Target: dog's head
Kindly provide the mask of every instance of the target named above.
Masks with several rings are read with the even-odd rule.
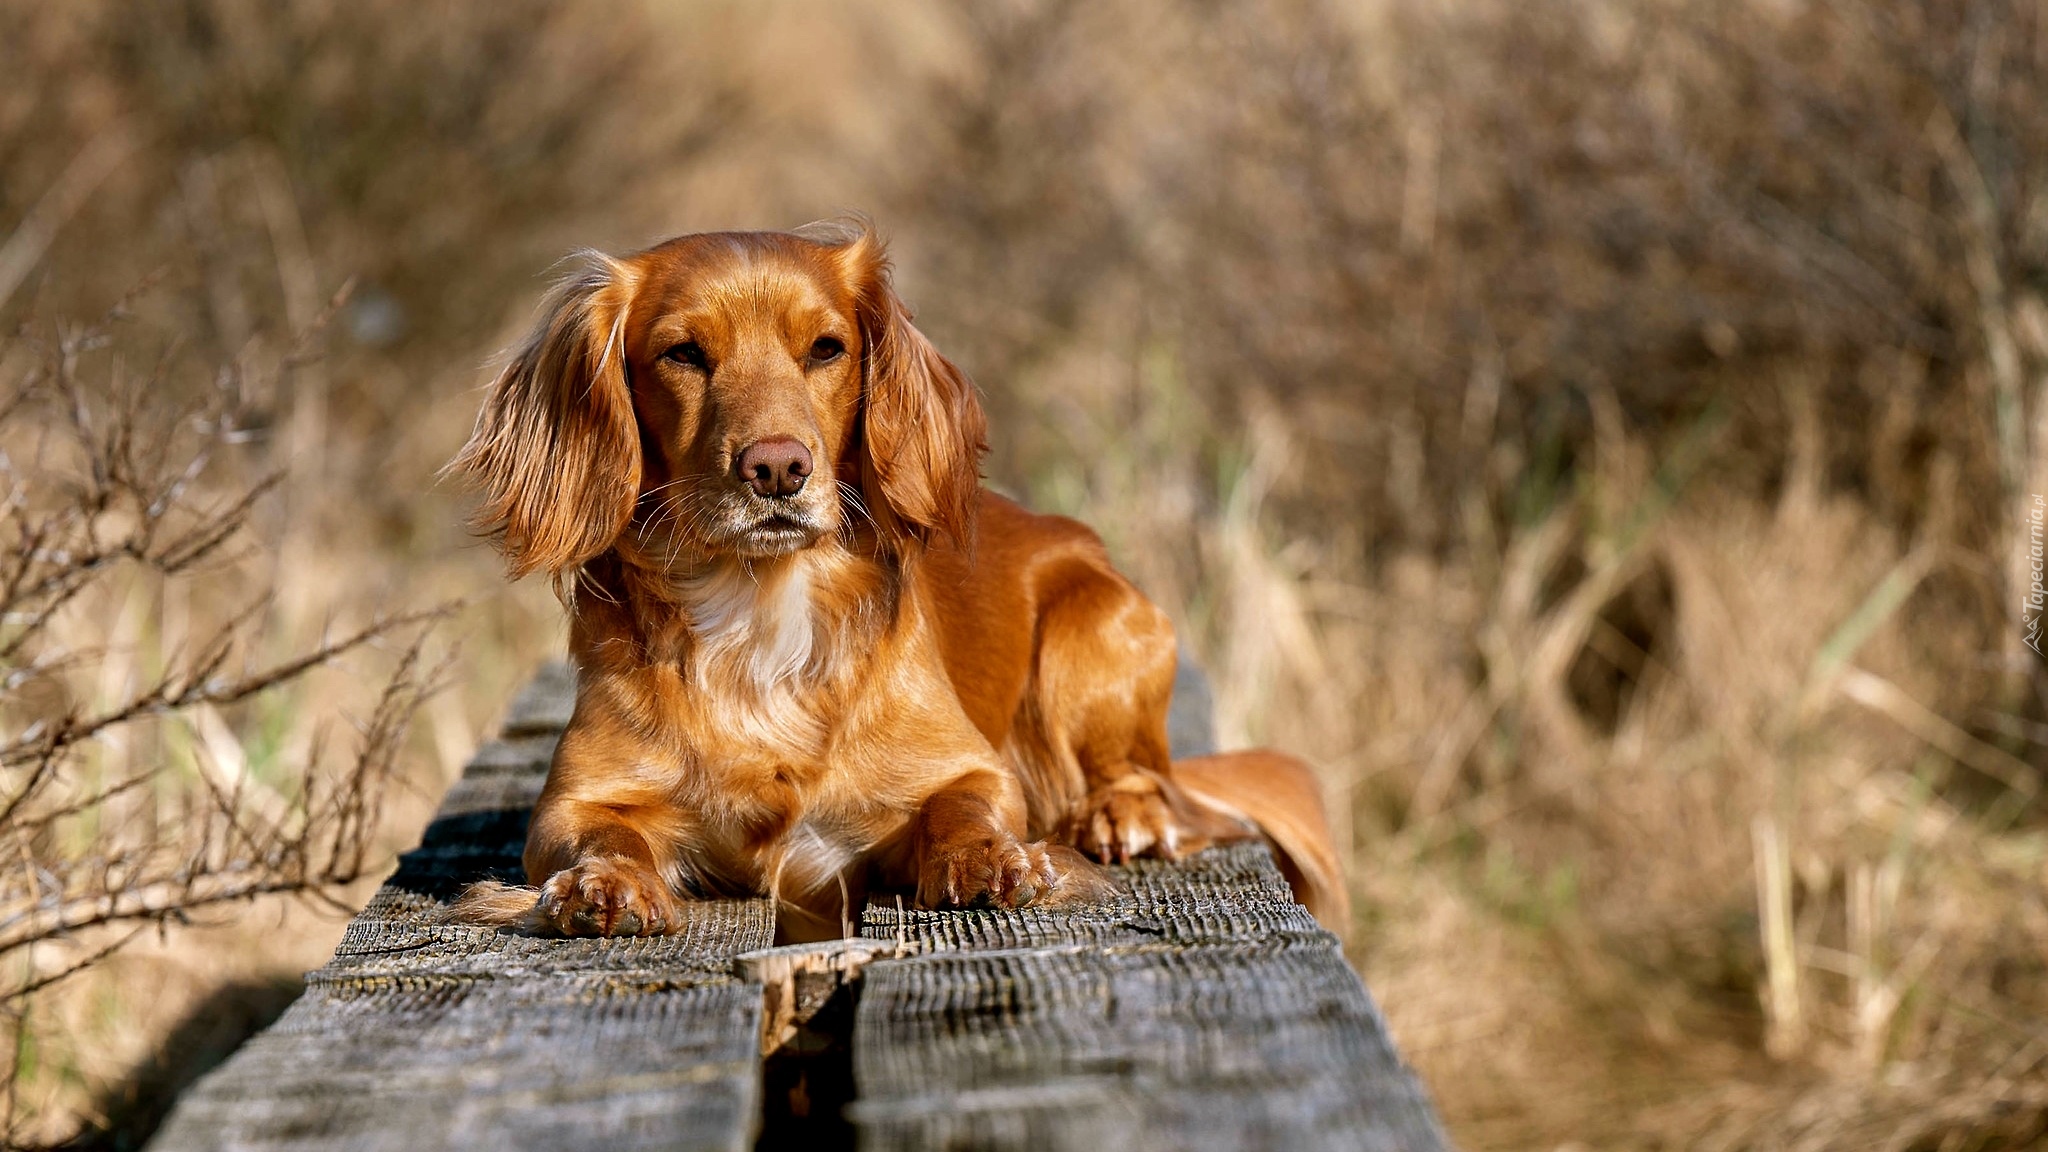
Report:
[[[478,524],[501,543],[515,576],[535,571],[569,574],[631,532],[675,557],[782,556],[869,524],[882,547],[902,550],[942,535],[963,543],[970,534],[986,423],[972,383],[919,333],[893,290],[884,247],[871,231],[815,239],[787,233],[692,234],[622,259],[589,252],[541,305],[539,320],[492,386],[475,431],[451,467],[475,475],[486,493]]]

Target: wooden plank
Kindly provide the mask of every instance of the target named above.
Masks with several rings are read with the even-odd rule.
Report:
[[[1383,1019],[1335,939],[1296,902],[1264,845],[1238,845],[1213,850],[1176,865],[1147,861],[1114,870],[1122,892],[1105,905],[1076,909],[929,913],[875,903],[863,915],[863,936],[900,941],[913,955],[867,965],[853,1031],[854,1121],[864,1148],[1158,1150],[1343,1149],[1433,1152],[1446,1146],[1426,1096],[1391,1044]],[[1176,758],[1213,751],[1212,707],[1206,678],[1185,658],[1178,671],[1168,731]]]
[[[902,943],[909,952],[812,987],[793,977],[783,998],[818,999],[773,1032],[795,1037],[769,1060],[763,1110],[763,986],[731,974],[789,966],[783,953],[734,960],[772,944],[773,917],[766,901],[695,903],[677,936],[564,942],[435,923],[434,914],[468,880],[517,877],[529,811],[573,702],[573,679],[561,665],[545,669],[513,702],[501,737],[479,751],[423,836],[285,1016],[187,1093],[151,1147],[165,1150],[731,1148],[850,1135],[830,1113],[858,1089],[850,1114],[866,1147],[1162,1149],[1339,1148],[1435,1150],[1443,1145],[1425,1098],[1392,1049],[1377,1011],[1331,937],[1293,901],[1264,847],[1237,845],[1178,866],[1144,862],[1118,871],[1124,891],[1107,905],[1079,909],[929,913],[876,904],[864,914],[863,936]],[[1178,755],[1212,747],[1207,686],[1184,664],[1169,726]]]
[[[853,1035],[854,1119],[867,1148],[1145,1150],[1302,1149],[1437,1150],[1445,1145],[1420,1084],[1397,1057],[1377,1009],[1332,937],[1295,902],[1263,845],[1236,845],[1204,853],[1178,865],[1144,861],[1117,871],[1125,891],[1106,905],[1075,909],[932,913],[872,904],[863,917],[863,936],[902,940],[915,954],[866,966]]]
[[[331,963],[309,975],[307,990],[279,1021],[187,1092],[150,1147],[170,1152],[229,1150],[414,1150],[438,1148],[573,1149],[742,1149],[750,1146],[759,1111],[761,989],[731,976],[731,957],[772,944],[773,916],[765,900],[693,903],[681,933],[661,938],[584,941],[547,940],[433,922],[433,914],[466,882],[488,876],[517,880],[528,815],[573,702],[573,680],[560,665],[549,667],[514,701],[502,738],[480,749],[414,851],[349,928]]]

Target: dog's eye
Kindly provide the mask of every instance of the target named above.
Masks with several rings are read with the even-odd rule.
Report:
[[[685,341],[669,348],[662,353],[662,358],[697,369],[704,370],[708,368],[708,362],[702,349],[695,341]]]
[[[818,338],[810,348],[810,359],[816,363],[827,363],[837,359],[845,350],[844,344],[837,338],[827,336]]]

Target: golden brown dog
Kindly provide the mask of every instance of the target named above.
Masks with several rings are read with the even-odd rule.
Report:
[[[1170,762],[1165,728],[1176,650],[1169,619],[1111,567],[1098,537],[1076,521],[1034,514],[979,487],[986,423],[971,382],[920,334],[893,290],[882,244],[865,230],[687,235],[623,259],[590,253],[542,305],[539,322],[492,387],[473,436],[451,467],[474,475],[486,494],[479,522],[502,546],[514,576],[550,572],[570,611],[578,700],[533,816],[523,863],[535,890],[479,885],[457,915],[573,935],[658,933],[677,925],[681,899],[762,894],[777,899],[785,939],[837,934],[873,886],[912,891],[920,906],[1016,906],[1088,895],[1101,876],[1086,860],[1181,854],[1262,832],[1275,846],[1299,897],[1328,924],[1342,923],[1346,898],[1313,778],[1301,762],[1269,751]]]

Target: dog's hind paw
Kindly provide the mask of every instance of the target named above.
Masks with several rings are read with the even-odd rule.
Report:
[[[932,853],[923,867],[917,898],[922,907],[991,908],[1011,909],[1103,896],[1113,889],[1098,869],[1071,849],[1041,842],[1027,844],[1006,838],[991,838]]]
[[[1092,792],[1069,824],[1072,842],[1082,853],[1105,864],[1123,864],[1143,855],[1176,860],[1220,842],[1245,838],[1256,833],[1250,826],[1195,805],[1176,787],[1144,771],[1131,771]]]

